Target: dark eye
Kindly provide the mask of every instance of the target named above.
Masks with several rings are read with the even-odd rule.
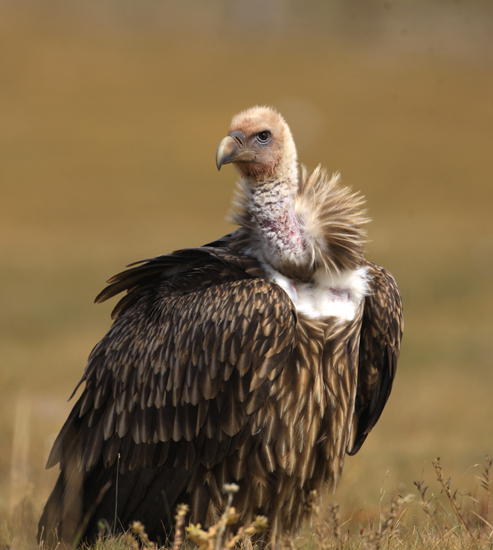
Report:
[[[264,144],[270,141],[271,137],[271,133],[270,132],[266,130],[267,131],[263,131],[257,134],[257,141],[262,144]]]

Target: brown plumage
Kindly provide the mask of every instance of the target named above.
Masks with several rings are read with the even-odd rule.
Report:
[[[55,442],[47,467],[60,463],[61,473],[40,520],[40,538],[52,545],[56,535],[69,545],[77,538],[94,539],[100,518],[112,526],[116,509],[118,530],[127,528],[132,520],[141,520],[152,540],[164,540],[170,532],[176,504],[189,503],[191,521],[207,525],[215,521],[226,503],[222,485],[235,481],[240,487],[234,502],[244,524],[260,513],[268,517],[269,529],[266,538],[275,541],[284,533],[295,534],[307,514],[306,502],[310,491],[337,483],[345,455],[357,452],[378,419],[390,393],[398,359],[403,322],[399,289],[388,271],[363,259],[362,249],[365,236],[361,197],[340,186],[337,177],[328,178],[320,167],[309,176],[303,168],[299,175],[295,146],[288,126],[275,110],[256,107],[234,117],[228,136],[218,145],[217,164],[235,163],[241,178],[233,219],[240,227],[236,231],[204,247],[181,250],[141,262],[112,278],[95,301],[100,302],[126,291],[113,312],[114,324],[90,355],[82,380],[86,386]]]

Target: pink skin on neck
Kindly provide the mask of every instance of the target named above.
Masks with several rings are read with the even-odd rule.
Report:
[[[303,254],[306,250],[307,246],[300,227],[299,222],[290,200],[286,201],[279,200],[272,209],[265,206],[254,210],[253,214],[260,230],[268,244],[277,250],[280,255],[284,253],[295,254]],[[283,204],[288,201],[288,204]]]

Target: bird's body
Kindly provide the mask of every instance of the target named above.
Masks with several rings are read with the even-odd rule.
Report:
[[[295,145],[283,119],[271,109],[255,108],[234,117],[229,136],[219,144],[217,166],[232,161],[242,175],[234,220],[240,227],[235,232],[203,247],[183,250],[148,260],[112,278],[98,302],[127,290],[114,311],[115,323],[91,354],[82,379],[87,385],[54,444],[47,466],[60,462],[62,472],[40,521],[40,537],[53,542],[53,530],[69,545],[78,537],[94,538],[101,518],[112,525],[116,512],[118,528],[126,529],[131,521],[140,519],[151,539],[164,541],[171,528],[176,504],[189,503],[191,521],[207,525],[215,521],[225,505],[224,484],[234,482],[241,487],[233,502],[244,524],[258,514],[267,515],[270,539],[276,540],[284,533],[296,533],[307,513],[308,493],[336,483],[346,454],[356,453],[378,419],[390,392],[399,352],[402,329],[402,307],[397,286],[389,272],[363,259],[362,199],[339,185],[337,177],[327,178],[322,170],[298,174]]]

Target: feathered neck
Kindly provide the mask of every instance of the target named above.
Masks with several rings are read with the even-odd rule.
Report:
[[[236,209],[231,216],[231,220],[240,226],[236,246],[288,277],[297,281],[310,282],[315,272],[320,268],[333,275],[356,268],[361,262],[366,233],[361,226],[369,221],[364,215],[362,196],[340,185],[338,173],[329,178],[320,166],[309,176],[303,167],[298,181],[275,178],[253,187],[247,181],[241,180],[235,200]]]

